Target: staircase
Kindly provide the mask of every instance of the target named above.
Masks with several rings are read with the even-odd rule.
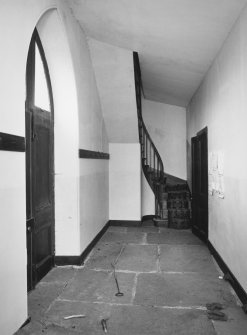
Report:
[[[138,54],[134,52],[133,57],[134,61],[135,83],[137,108],[139,135],[139,139],[141,147],[141,152],[142,170],[155,196],[155,216],[152,218],[155,225],[164,226],[179,229],[185,229],[190,227],[190,196],[189,189],[185,181],[164,173],[164,168],[163,163],[158,151],[151,138],[148,132],[142,117],[142,94],[143,90],[141,77],[141,73]]]
[[[147,130],[142,117],[142,93],[143,89],[142,86],[141,73],[138,54],[135,51],[133,55],[134,61],[135,83],[136,94],[137,110],[138,119],[139,137],[141,148],[141,156],[142,166],[143,172],[150,186],[154,193],[155,199],[155,217],[163,220],[167,220],[166,200],[164,193],[166,183],[166,179],[164,175],[164,169],[162,160]]]

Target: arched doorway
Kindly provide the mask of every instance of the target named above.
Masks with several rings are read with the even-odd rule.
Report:
[[[28,290],[34,288],[36,284],[54,265],[54,113],[51,83],[47,64],[44,51],[37,31],[35,28],[31,41],[28,54],[26,73],[26,204],[27,226],[27,266]]]

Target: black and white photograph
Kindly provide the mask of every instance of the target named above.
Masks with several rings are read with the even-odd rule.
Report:
[[[247,40],[247,0],[0,0],[0,271],[0,335],[247,335]]]

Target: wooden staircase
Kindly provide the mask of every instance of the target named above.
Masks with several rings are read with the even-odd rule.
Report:
[[[149,185],[152,185],[152,188],[156,197],[156,214],[153,218],[154,225],[159,226],[168,226],[168,218],[167,201],[168,195],[166,191],[166,179],[164,175],[165,174],[159,174],[157,170],[152,169],[149,165],[143,164],[143,170],[146,177],[148,181]]]
[[[139,133],[139,137],[141,148],[142,168],[145,176],[155,196],[155,215],[153,218],[154,225],[163,226],[180,229],[190,228],[190,198],[189,189],[186,182],[183,180],[165,173],[163,163],[158,151],[151,138],[148,132],[142,117],[142,93],[143,89],[142,86],[141,73],[138,55],[135,51],[134,54],[134,65],[135,79],[136,97]]]

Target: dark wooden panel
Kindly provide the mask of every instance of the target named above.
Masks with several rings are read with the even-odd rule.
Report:
[[[91,251],[96,244],[104,234],[108,228],[110,224],[109,220],[106,224],[84,251],[83,251],[81,255],[77,256],[55,256],[55,264],[59,266],[70,265],[82,265],[87,256]]]
[[[23,137],[5,133],[0,133],[0,150],[8,151],[25,152],[25,138]]]
[[[87,150],[83,149],[79,149],[79,158],[83,158],[96,159],[106,159],[106,160],[110,159],[110,155],[107,153],[100,152],[96,151]]]
[[[51,159],[52,151],[51,153],[52,148],[50,144],[51,142],[51,132],[52,126],[51,113],[45,111],[35,110],[33,112],[33,139],[32,143],[33,147],[33,168],[36,172],[34,179],[34,183],[35,207],[34,209],[37,214],[41,210],[52,205],[51,196],[53,183],[52,176],[52,163]]]
[[[207,136],[207,128],[205,128],[197,134],[197,136],[192,138],[192,178],[192,220],[193,232],[203,240],[206,241],[208,236],[208,159]]]
[[[27,228],[27,260],[28,290],[33,289],[37,283],[54,265],[54,167],[54,120],[52,90],[48,67],[45,57],[44,51],[36,29],[35,28],[30,45],[28,55],[26,73],[26,177]],[[35,58],[40,55],[42,60],[50,101],[50,108],[46,110],[41,109],[40,106],[35,105],[35,77],[36,73],[35,64]]]
[[[195,235],[205,243],[207,244],[208,240],[207,237],[204,232],[203,232],[195,225],[193,225],[192,228],[192,233]]]
[[[52,136],[53,132],[52,115],[50,112],[36,108],[32,108],[32,139],[31,143],[32,149],[32,169],[33,173],[32,180],[32,210],[35,221],[32,237],[33,251],[33,268],[35,268],[35,282],[37,283],[53,266],[54,259],[53,236],[53,227],[54,223],[53,214],[53,177],[53,153]]]

